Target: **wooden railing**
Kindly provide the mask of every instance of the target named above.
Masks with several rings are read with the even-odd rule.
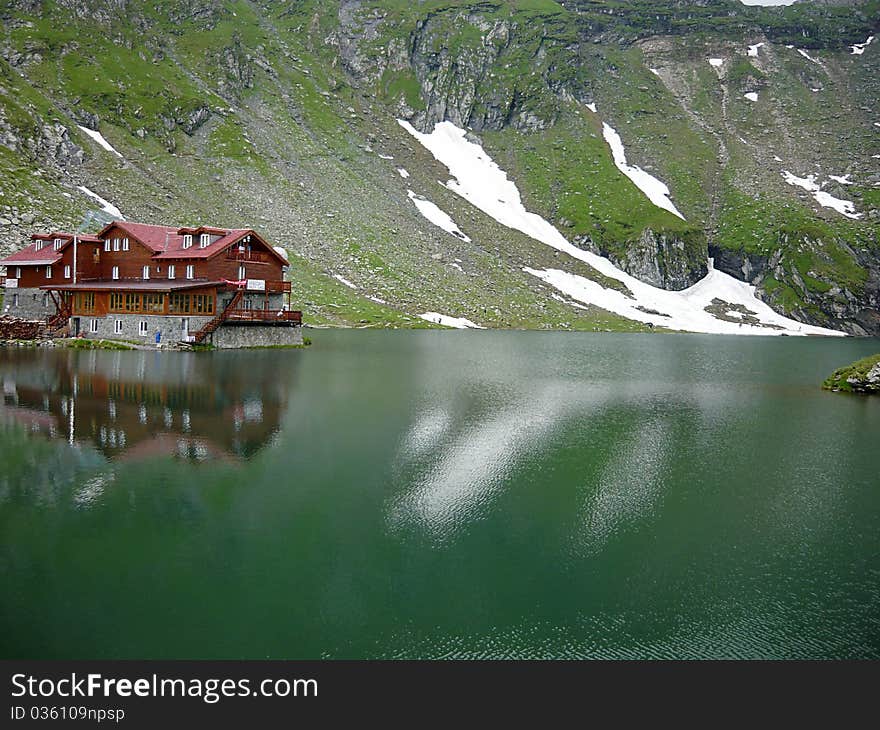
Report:
[[[266,252],[253,250],[238,250],[235,246],[226,250],[226,259],[229,260],[262,263],[270,262],[271,258]]]
[[[266,322],[270,321],[285,322],[302,323],[302,311],[286,310],[241,309],[234,309],[226,312],[226,321],[261,321]]]

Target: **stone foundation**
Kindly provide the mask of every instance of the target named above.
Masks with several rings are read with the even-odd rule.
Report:
[[[302,326],[292,326],[286,323],[268,324],[261,322],[226,322],[213,333],[206,338],[205,342],[222,349],[275,346],[303,345]]]
[[[45,320],[47,316],[55,315],[56,311],[55,304],[47,292],[34,288],[9,288],[4,290],[3,312],[9,316],[32,320]]]
[[[209,316],[168,316],[112,313],[102,317],[77,316],[70,318],[70,333],[72,337],[80,333],[91,339],[116,339],[155,344],[156,329],[160,330],[160,341],[162,345],[176,344],[182,340],[188,331],[191,336],[213,318]],[[146,322],[146,333],[142,335],[140,325]],[[77,320],[79,320],[79,332],[76,331]],[[118,320],[120,329],[116,330]]]

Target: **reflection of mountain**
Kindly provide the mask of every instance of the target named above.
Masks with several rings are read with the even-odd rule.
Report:
[[[249,458],[271,440],[278,429],[287,404],[287,384],[277,378],[275,363],[259,354],[230,357],[195,353],[121,352],[0,349],[0,378],[3,388],[0,418],[24,426],[27,430],[76,444],[91,445],[109,459],[129,461],[166,456],[198,461]]]

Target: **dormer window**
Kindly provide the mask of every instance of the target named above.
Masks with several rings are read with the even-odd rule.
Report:
[[[54,250],[56,251],[60,250],[63,244],[63,239],[59,238],[55,238],[53,244],[54,242]]]
[[[44,243],[42,240],[37,240],[35,249],[36,251],[40,251],[43,247]]]
[[[202,233],[200,236],[200,248],[204,248],[211,244],[210,234],[206,233]]]
[[[192,234],[183,234],[183,249],[187,249],[191,247],[193,243]]]

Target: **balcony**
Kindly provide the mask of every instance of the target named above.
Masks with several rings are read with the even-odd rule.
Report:
[[[231,286],[252,293],[266,293],[270,294],[287,293],[291,292],[291,281],[264,281],[265,289],[247,289],[246,280],[242,280],[242,282],[237,282],[227,281],[227,286]]]
[[[254,263],[267,263],[272,260],[268,253],[261,251],[242,249],[231,247],[226,252],[226,259],[229,260]]]
[[[302,312],[291,310],[272,310],[250,309],[235,309],[227,311],[224,319],[231,322],[242,321],[267,322],[278,322],[302,324]]]

